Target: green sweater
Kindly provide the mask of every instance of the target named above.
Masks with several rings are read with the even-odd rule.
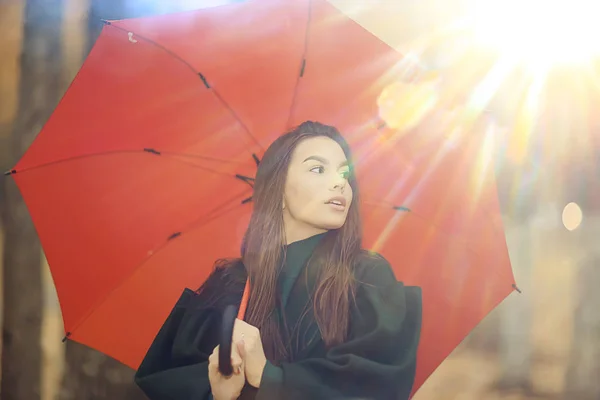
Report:
[[[283,337],[289,345],[290,360],[276,365],[268,362],[264,370],[260,388],[245,387],[240,398],[261,400],[282,399],[298,400],[365,399],[409,399],[416,370],[416,357],[421,325],[421,288],[405,286],[397,282],[389,265],[381,256],[362,253],[353,269],[357,281],[356,298],[351,302],[349,334],[346,343],[328,349],[322,340],[312,312],[311,294],[314,288],[319,262],[306,263],[324,234],[320,234],[286,246],[285,257],[279,280],[280,305],[277,310]],[[217,331],[222,311],[227,304],[239,304],[246,277],[244,266],[240,264],[226,269],[217,269],[209,278],[200,295],[186,289],[157,335],[136,374],[135,381],[151,400],[198,400],[211,398],[206,361],[217,344]],[[220,293],[219,300],[212,303],[206,302],[216,293]]]

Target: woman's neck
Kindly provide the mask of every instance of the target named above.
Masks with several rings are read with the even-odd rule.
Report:
[[[292,243],[300,241],[319,234],[327,232],[327,230],[318,228],[311,226],[299,226],[296,224],[289,224],[285,223],[286,244],[288,245]]]

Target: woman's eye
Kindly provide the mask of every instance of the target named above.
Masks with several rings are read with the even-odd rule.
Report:
[[[314,172],[321,174],[324,173],[324,167],[322,166],[316,166],[318,167],[314,167],[309,171]]]

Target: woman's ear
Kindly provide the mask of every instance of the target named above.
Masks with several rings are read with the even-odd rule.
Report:
[[[287,206],[286,203],[286,199],[285,192],[282,196],[282,210],[285,210]]]

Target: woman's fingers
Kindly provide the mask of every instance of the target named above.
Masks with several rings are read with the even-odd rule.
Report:
[[[245,356],[245,343],[243,339],[242,339],[236,343],[235,344],[235,348],[236,348],[238,353],[242,359],[242,361]]]
[[[208,363],[217,363],[218,365],[219,351],[219,346],[216,346],[213,350],[213,351],[209,357],[208,361],[210,362]]]
[[[232,343],[232,348],[231,357],[232,365],[237,366],[241,365],[242,361],[242,359],[236,346],[235,343]]]
[[[233,368],[234,374],[238,374],[241,373],[243,366],[242,367],[243,362],[235,345],[232,349],[231,363]],[[210,355],[208,360],[209,364],[208,366],[211,371],[221,373],[218,371],[219,363],[219,346],[216,346],[211,355]]]
[[[218,364],[219,366],[218,360],[218,356],[219,346],[216,346],[212,353],[209,357],[208,360],[209,364],[208,365],[209,371],[213,372],[218,371]]]
[[[231,361],[233,367],[234,373],[238,374],[241,372],[242,366],[243,361],[239,353],[236,348],[236,346],[232,346],[232,350]]]

